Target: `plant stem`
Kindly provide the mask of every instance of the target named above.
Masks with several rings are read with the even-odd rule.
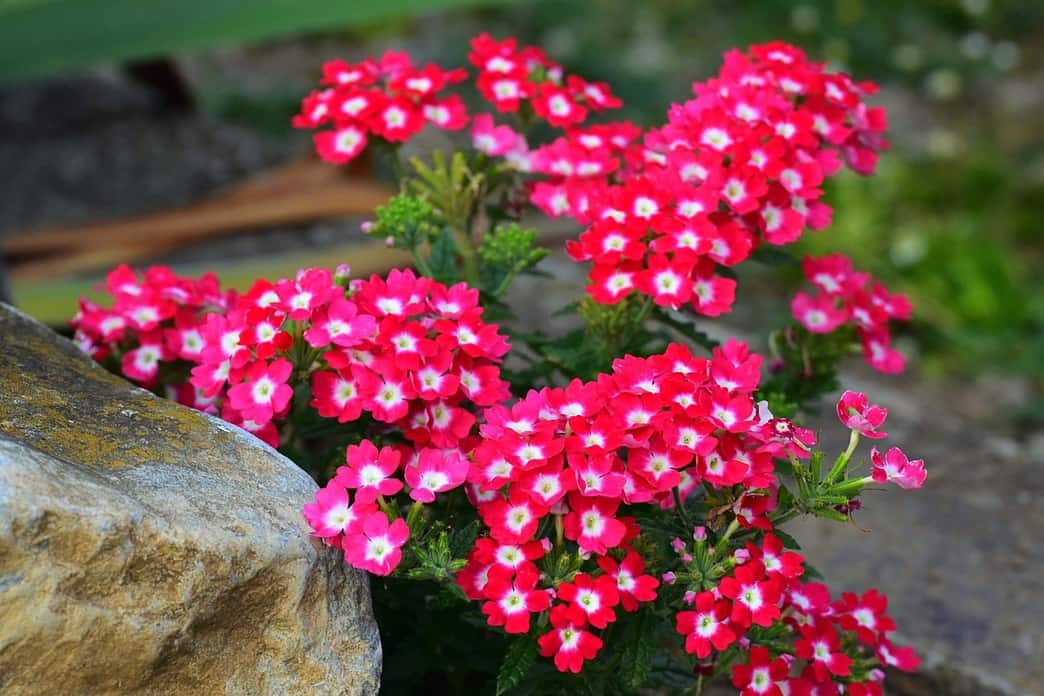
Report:
[[[683,523],[688,528],[692,527],[690,520],[685,510],[684,501],[682,500],[680,492],[677,486],[672,488],[672,493],[676,507]]]
[[[860,440],[860,435],[856,429],[851,430],[849,443],[847,449],[839,456],[827,477],[824,483],[829,485],[833,483],[836,479],[844,473],[846,467]]]
[[[500,298],[509,288],[515,277],[517,276],[518,272],[517,268],[513,268],[505,277],[493,293],[494,298]]]
[[[430,266],[427,262],[421,255],[416,247],[411,248],[411,254],[415,265],[422,275],[430,278],[434,278],[434,274]]]
[[[720,556],[721,552],[724,550],[729,539],[735,532],[739,528],[740,524],[738,518],[734,518],[719,541],[716,546],[716,553]]]
[[[476,288],[480,286],[479,277],[478,260],[467,225],[461,226],[454,225],[452,228],[458,250],[462,260],[464,268],[464,277],[469,286]]]
[[[390,144],[388,149],[390,154],[395,181],[400,191],[404,190],[405,180],[406,176],[405,167],[399,156],[400,145],[396,145]]]

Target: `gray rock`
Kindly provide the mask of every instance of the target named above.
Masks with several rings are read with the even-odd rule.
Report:
[[[298,509],[312,497],[316,485],[287,459],[237,428],[151,395],[102,370],[69,343],[27,317],[0,304],[0,690],[5,694],[347,694],[368,696],[378,691],[381,651],[365,576],[347,567],[337,552],[311,540]]]

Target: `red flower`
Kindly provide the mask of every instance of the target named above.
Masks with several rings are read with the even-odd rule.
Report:
[[[604,628],[611,622],[616,621],[616,615],[612,608],[619,603],[619,595],[616,581],[611,575],[602,575],[595,578],[585,573],[577,573],[572,582],[562,582],[557,589],[558,599],[568,602],[583,611],[589,624],[598,628]]]
[[[506,632],[512,634],[520,634],[529,632],[531,613],[545,611],[550,607],[550,598],[546,590],[536,589],[538,573],[524,568],[516,575],[500,566],[495,566],[489,570],[483,593],[488,599],[482,606],[483,613],[487,615],[488,625],[503,626]]]
[[[614,516],[621,501],[604,498],[591,498],[574,493],[569,495],[570,512],[562,519],[566,538],[576,541],[581,549],[594,553],[605,554],[608,548],[614,548],[620,544],[626,531],[625,525]]]
[[[869,645],[874,645],[885,638],[886,634],[896,629],[896,623],[886,614],[888,601],[887,597],[874,589],[870,589],[860,597],[853,593],[842,593],[842,600],[836,607],[840,627],[845,630],[855,631],[860,641]]]
[[[705,659],[710,655],[712,647],[719,651],[723,651],[737,639],[736,633],[728,623],[729,605],[728,600],[715,600],[713,592],[702,592],[695,596],[695,609],[691,611],[681,611],[676,616],[676,630],[685,637],[685,650],[701,659]]]
[[[739,696],[784,696],[779,684],[784,683],[788,675],[789,669],[787,661],[781,656],[773,660],[767,648],[760,646],[755,646],[750,648],[746,664],[732,666],[732,682],[735,687],[742,689]]]
[[[661,584],[658,579],[650,575],[644,574],[645,566],[642,556],[634,551],[629,551],[619,563],[610,557],[606,556],[599,557],[597,561],[598,566],[609,576],[614,578],[618,592],[621,605],[625,611],[632,612],[638,609],[639,602],[649,602],[655,600],[657,596],[656,588]]]
[[[752,561],[736,567],[732,576],[723,578],[719,586],[722,594],[733,601],[730,619],[739,626],[748,627],[754,624],[767,627],[780,617],[779,603],[781,591],[778,581],[766,579],[764,567],[760,562]]]
[[[816,624],[800,627],[801,638],[795,641],[795,652],[798,657],[809,661],[809,665],[817,681],[822,682],[828,681],[833,676],[846,676],[850,674],[852,658],[840,651],[840,641],[836,631],[830,623],[820,622]]]
[[[538,642],[541,655],[549,657],[553,655],[556,668],[560,671],[577,673],[581,671],[584,661],[594,659],[604,643],[601,639],[584,629],[584,613],[574,606],[556,605],[551,611],[550,617],[553,630],[539,637]]]

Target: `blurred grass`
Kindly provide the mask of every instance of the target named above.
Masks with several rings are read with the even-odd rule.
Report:
[[[410,264],[410,256],[406,252],[371,243],[342,245],[332,248],[308,250],[293,254],[269,255],[231,261],[219,260],[202,264],[176,264],[172,267],[179,274],[197,277],[208,271],[217,272],[223,287],[245,291],[258,278],[292,278],[300,268],[317,267],[332,268],[341,263],[349,263],[354,277],[363,277],[375,273],[382,273],[393,266]],[[96,289],[105,279],[105,272],[76,278],[17,283],[14,286],[14,301],[21,310],[51,326],[65,326],[77,309],[79,296],[108,304],[112,299]]]
[[[0,0],[0,80],[28,77],[87,67],[96,63],[157,56],[339,26],[367,24],[393,18],[503,1],[495,0],[331,0],[106,0]]]

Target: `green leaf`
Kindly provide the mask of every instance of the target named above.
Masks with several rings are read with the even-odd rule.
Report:
[[[654,612],[647,610],[640,610],[632,624],[631,630],[625,636],[626,643],[621,655],[619,671],[618,675],[626,691],[636,691],[645,685],[648,679],[652,658],[657,648],[657,618]]]
[[[804,565],[804,573],[802,577],[805,581],[814,580],[824,580],[824,577],[820,571],[806,561]]]
[[[777,528],[771,532],[780,539],[786,549],[800,550],[801,548],[799,542],[792,536]]]
[[[84,68],[100,62],[154,57],[301,32],[363,25],[398,17],[411,16],[459,7],[498,4],[504,0],[383,0],[379,2],[356,0],[209,0],[205,3],[180,0],[23,0],[0,2],[0,81]]]
[[[436,280],[448,284],[458,281],[457,252],[452,231],[448,227],[443,229],[431,246],[429,261],[430,268]]]
[[[692,324],[675,318],[666,310],[657,309],[654,313],[655,318],[693,341],[698,345],[709,351],[720,345],[720,342],[712,338],[706,333],[695,328]]]
[[[795,256],[777,247],[767,245],[763,245],[753,252],[751,259],[766,265],[775,267],[791,265],[796,265],[800,262]]]
[[[530,671],[536,661],[538,651],[536,638],[526,635],[512,643],[505,656],[497,677],[496,695],[501,696],[520,684]]]

